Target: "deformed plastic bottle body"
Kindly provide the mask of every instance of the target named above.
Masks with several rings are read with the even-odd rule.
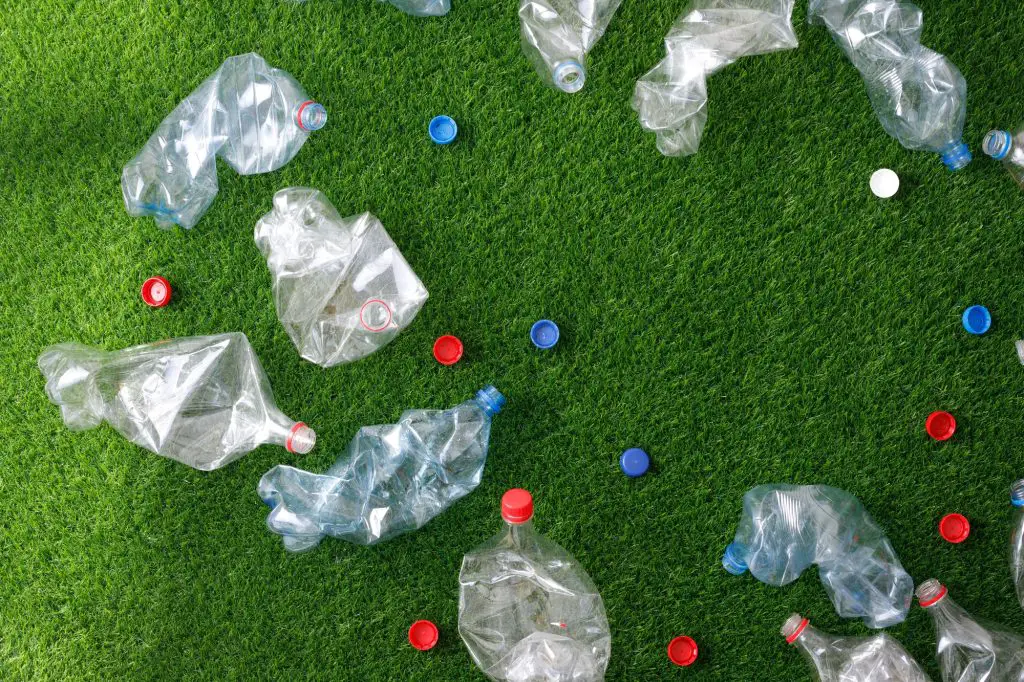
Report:
[[[920,605],[932,616],[937,638],[937,656],[943,682],[1024,682],[1024,638],[1002,627],[975,618],[950,598],[945,587],[936,579],[928,579],[917,588],[917,595]]]
[[[1024,608],[1024,479],[1016,481],[1011,488],[1011,502],[1015,510],[1014,519],[1014,528],[1011,538],[1010,565],[1017,596],[1022,608]]]
[[[47,348],[39,358],[39,366],[47,381],[46,390],[51,402],[60,406],[65,424],[74,431],[92,428],[105,421],[132,442],[151,451],[204,471],[220,468],[265,443],[281,445],[293,452],[308,453],[315,445],[315,433],[304,424],[287,418],[276,406],[268,379],[244,333],[230,333],[212,336],[180,338],[109,352],[78,344],[61,344]]]
[[[238,173],[245,175],[269,172],[282,167],[296,155],[312,131],[320,129],[326,122],[326,112],[322,105],[312,101],[294,78],[282,70],[270,67],[257,53],[229,57],[221,66],[166,117],[141,150],[123,169],[122,190],[127,210],[133,216],[153,216],[161,227],[193,227],[212,203],[217,192],[216,157],[220,156]]]
[[[605,32],[621,0],[520,0],[519,11],[523,51],[544,80],[563,92],[573,93],[583,89],[586,79],[586,56]]]
[[[428,297],[427,291],[377,218],[368,213],[343,219],[320,191],[307,188],[288,188],[275,193],[273,210],[261,218],[255,227],[255,240],[271,271],[277,315],[302,357],[324,367],[355,361],[370,354],[388,343],[413,320]]]
[[[697,152],[707,119],[707,78],[740,58],[795,48],[799,44],[790,21],[795,0],[695,0],[687,11],[677,19],[665,40],[666,57],[637,82],[632,102],[644,129],[655,133],[659,151],[668,156],[692,155]]]
[[[611,651],[611,637],[603,603],[593,582],[576,560],[563,548],[536,532],[532,525],[532,499],[527,513],[511,521],[509,516],[498,535],[464,556],[460,573],[459,632],[474,661],[489,679],[505,682],[598,682],[603,680]],[[504,501],[514,494],[530,497],[526,491],[515,490],[507,492],[503,502],[503,514],[507,509]]]
[[[399,9],[407,14],[418,17],[434,17],[447,15],[451,8],[451,0],[379,0],[382,2],[387,2]],[[307,0],[289,0],[294,3],[303,3]]]
[[[738,575],[749,570],[759,581],[780,587],[794,581],[811,565],[818,565],[820,579],[839,615],[846,618],[861,618],[869,627],[882,628],[902,622],[906,617],[913,594],[913,582],[902,566],[889,541],[858,500],[847,492],[827,486],[762,485],[751,489],[744,497],[744,510],[733,541],[723,555],[723,566],[731,573]]]
[[[419,528],[477,487],[486,461],[492,417],[500,411],[506,399],[491,385],[478,392],[476,397],[448,410],[407,410],[396,424],[363,427],[350,443],[346,452],[322,475],[287,466],[277,465],[263,476],[257,489],[261,498],[271,509],[266,524],[272,532],[282,535],[287,550],[298,552],[314,548],[328,535],[360,545],[371,545]]]
[[[1020,126],[1014,133],[1002,130],[991,130],[985,137],[983,143],[983,151],[991,157],[1002,162],[1004,166],[1018,185],[1024,188],[1024,126]]]
[[[915,4],[899,0],[809,0],[809,22],[824,24],[862,76],[872,105],[884,129],[907,149],[937,152],[949,170],[959,170],[971,162],[971,154],[962,139],[966,108],[966,83],[960,71],[945,57],[921,45],[923,13]]]
[[[797,614],[792,614],[780,629],[787,642],[795,646],[816,672],[818,682],[931,682],[920,666],[898,641],[883,633],[872,637],[849,637],[834,635],[820,631],[810,625],[807,619]]]

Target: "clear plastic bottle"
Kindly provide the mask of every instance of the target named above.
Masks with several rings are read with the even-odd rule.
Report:
[[[1013,133],[1003,130],[992,130],[987,133],[983,142],[983,150],[985,154],[997,160],[1001,161],[1018,185],[1024,188],[1024,125]]]
[[[247,175],[270,172],[283,166],[298,153],[311,132],[324,127],[327,117],[324,107],[310,99],[298,82],[286,72],[269,66],[257,53],[229,57],[221,66],[166,117],[141,150],[123,169],[122,191],[128,213],[134,216],[153,216],[159,226],[168,228],[176,224],[186,228],[192,228],[211,205],[218,190],[216,160],[218,155],[240,174]]]
[[[324,367],[355,361],[368,355],[387,344],[414,319],[429,295],[427,291],[377,218],[368,213],[343,219],[320,191],[307,188],[288,188],[275,193],[273,210],[259,220],[255,229],[255,240],[271,271],[277,315],[302,357]]]
[[[259,482],[258,494],[271,509],[266,522],[270,531],[282,535],[286,549],[297,552],[313,549],[327,535],[358,544],[371,545],[419,528],[477,487],[486,461],[492,417],[499,413],[506,399],[491,385],[477,392],[476,397],[448,410],[407,410],[396,424],[362,427],[345,452],[323,475],[279,464],[265,474]]]
[[[60,407],[65,424],[73,431],[90,429],[106,421],[130,441],[153,452],[205,471],[223,467],[264,443],[280,445],[292,452],[305,454],[314,448],[316,434],[303,423],[291,420],[277,408],[267,376],[244,333],[230,333],[211,336],[173,339],[111,352],[77,344],[60,344],[46,348],[37,362],[45,378],[49,400]]]
[[[655,133],[659,151],[666,156],[692,155],[697,152],[707,119],[707,78],[740,58],[796,48],[799,43],[790,22],[795,0],[696,0],[676,22],[665,39],[666,57],[637,82],[632,102],[644,129]]]
[[[796,647],[816,672],[818,682],[931,682],[918,664],[899,642],[883,633],[870,637],[845,637],[822,632],[809,625],[809,620],[794,612],[785,622],[781,629],[781,633],[788,643]]]
[[[605,32],[621,0],[520,0],[519,11],[522,45],[525,54],[534,65],[543,79],[563,92],[574,93],[582,89],[586,80],[585,57]]]
[[[611,636],[602,600],[593,582],[577,561],[562,548],[536,532],[532,525],[533,499],[526,490],[512,489],[502,497],[502,516],[506,524],[497,535],[464,557],[460,573],[459,632],[474,661],[489,679],[505,682],[598,682],[603,680],[611,651]]]
[[[382,2],[388,2],[402,11],[410,15],[418,17],[434,17],[447,15],[451,8],[451,0],[379,0]],[[289,0],[294,3],[303,3],[307,0]]]
[[[966,108],[966,83],[961,73],[947,58],[921,45],[923,13],[917,6],[904,0],[809,0],[809,22],[824,24],[862,76],[872,105],[884,129],[907,149],[937,152],[948,169],[954,171],[965,167],[971,160],[970,151],[962,139]]]
[[[762,485],[752,489],[744,495],[743,513],[733,542],[728,546],[722,559],[723,567],[736,576],[749,570],[754,577],[768,585],[781,586],[794,582],[810,565],[817,564],[821,581],[838,614],[845,618],[861,618],[871,628],[884,628],[901,622],[906,618],[913,594],[913,581],[903,568],[889,541],[858,500],[847,492],[827,486]]]
[[[1016,591],[1020,604],[1024,609],[1024,479],[1016,481],[1012,486],[1010,498],[1015,511],[1014,528],[1011,539],[1010,565]]]
[[[936,579],[929,579],[919,586],[916,593],[920,604],[932,617],[937,637],[937,658],[944,682],[1024,682],[1024,638],[1000,626],[987,623],[973,617],[950,598],[945,587]]]

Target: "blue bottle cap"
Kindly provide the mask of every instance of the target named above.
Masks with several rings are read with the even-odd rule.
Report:
[[[984,153],[997,160],[1004,160],[1010,151],[1012,146],[1012,137],[1009,132],[1001,130],[992,130],[987,133],[983,141],[982,146]]]
[[[448,144],[456,138],[458,129],[456,122],[451,117],[444,115],[440,115],[433,118],[428,125],[428,132],[433,142],[442,145]]]
[[[477,392],[476,399],[481,406],[490,416],[494,416],[500,412],[506,401],[505,397],[492,385],[489,385]]]
[[[941,152],[941,159],[949,171],[957,171],[965,167],[971,162],[972,156],[967,145],[961,141],[948,144]]]
[[[722,564],[726,571],[733,575],[741,575],[748,570],[748,566],[745,560],[746,548],[742,545],[736,542],[732,542],[727,547],[723,555]]]
[[[543,350],[550,349],[558,342],[560,335],[560,331],[557,325],[553,321],[542,319],[533,324],[530,331],[530,336],[531,340],[536,347]]]
[[[647,453],[643,450],[639,448],[630,448],[623,452],[620,458],[620,466],[623,472],[628,476],[633,478],[642,476],[648,471],[650,464],[650,459]]]
[[[970,333],[976,335],[981,335],[987,332],[991,326],[991,315],[989,311],[986,307],[979,305],[972,305],[965,310],[962,316],[962,323],[965,330]]]

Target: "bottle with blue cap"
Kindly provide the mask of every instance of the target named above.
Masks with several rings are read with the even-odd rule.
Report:
[[[1010,497],[1011,503],[1015,511],[1014,529],[1011,542],[1010,563],[1017,595],[1023,609],[1024,607],[1024,478],[1015,482],[1011,488]]]
[[[982,145],[984,153],[993,158],[1002,162],[1004,166],[1019,185],[1024,189],[1024,127],[1020,127],[1014,134],[1004,130],[994,130],[987,132]]]

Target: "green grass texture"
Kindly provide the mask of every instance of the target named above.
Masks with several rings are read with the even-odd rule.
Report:
[[[736,527],[745,490],[762,483],[829,484],[855,493],[886,532],[913,578],[940,577],[965,609],[1024,632],[1007,564],[1011,482],[1024,474],[1024,373],[1012,345],[1024,332],[1023,195],[1000,165],[979,153],[984,132],[1024,120],[1024,6],[1014,0],[924,1],[924,44],[950,57],[969,86],[966,136],[976,160],[954,175],[932,153],[907,151],[881,129],[859,75],[822,27],[807,25],[805,1],[793,11],[799,49],[738,61],[710,79],[709,122],[697,156],[663,158],[629,106],[635,81],[664,56],[663,40],[686,0],[626,0],[590,56],[586,89],[570,96],[545,87],[521,51],[515,0],[458,0],[444,19],[416,19],[374,0],[205,0],[0,0],[0,640],[0,680],[483,680],[457,635],[458,572],[463,554],[499,530],[499,496],[511,486],[534,492],[537,529],[572,552],[600,587],[613,632],[608,680],[812,680],[812,672],[777,631],[790,611],[801,611],[827,632],[864,635],[870,630],[837,617],[813,570],[785,589],[727,575],[718,562]],[[132,445],[108,426],[71,433],[47,399],[35,359],[49,344],[76,341],[113,350],[166,338],[242,330],[261,357],[282,410],[318,430],[318,448],[301,459],[269,445],[214,473],[196,471]],[[405,408],[449,408],[491,382],[510,400],[496,422],[480,488],[419,531],[369,549],[329,539],[313,552],[293,557],[267,528],[255,484],[276,463],[326,470],[362,425],[394,422]],[[326,370],[301,360],[275,316],[268,270],[253,241],[253,226],[287,185],[318,187],[343,214],[376,213],[431,294],[415,322],[390,345],[358,363]],[[242,178],[221,163],[219,196],[195,229],[165,231],[124,211],[120,172],[171,109],[229,56],[254,51],[296,77],[329,111],[329,121],[281,171]],[[915,605],[906,623],[890,630],[938,681],[931,618]],[[952,442],[937,444],[924,434],[924,417],[935,408],[953,411],[960,427]],[[158,273],[176,287],[172,305],[155,311],[139,300],[140,283]],[[438,623],[442,637],[433,652],[416,652],[406,641],[407,627],[421,617]],[[904,183],[900,198],[884,201],[870,195],[868,177],[879,167],[895,168]],[[678,633],[698,640],[702,658],[688,670],[672,666],[664,650]],[[970,517],[973,533],[962,546],[941,541],[936,522],[954,510]],[[462,337],[466,357],[449,369],[431,359],[432,342],[446,332]],[[618,455],[632,445],[651,453],[653,472],[631,481],[618,470]],[[563,339],[550,353],[533,349],[527,332],[539,317],[558,321]],[[994,329],[981,338],[965,333],[959,315],[974,302],[991,307]],[[457,119],[461,136],[447,148],[430,143],[426,123],[441,112]]]

